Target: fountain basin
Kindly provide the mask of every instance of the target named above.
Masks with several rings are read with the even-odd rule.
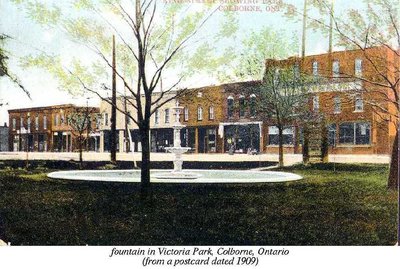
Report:
[[[267,183],[292,181],[302,179],[301,176],[291,173],[284,172],[264,171],[238,170],[185,170],[185,172],[199,176],[198,178],[157,178],[155,177],[161,174],[173,174],[173,172],[169,170],[150,170],[150,180],[154,183],[193,183],[191,184],[202,183]],[[123,182],[140,182],[140,170],[74,170],[70,171],[61,171],[49,173],[47,176],[54,179],[81,180],[86,181]]]

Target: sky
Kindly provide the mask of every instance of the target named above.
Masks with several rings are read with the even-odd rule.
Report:
[[[9,120],[7,110],[17,108],[43,106],[70,103],[81,105],[99,105],[100,100],[94,96],[86,94],[74,96],[59,88],[57,80],[43,70],[34,68],[24,69],[20,67],[20,60],[30,54],[40,53],[44,51],[59,55],[67,63],[72,56],[89,61],[93,55],[86,49],[80,45],[73,42],[60,31],[40,26],[32,22],[23,11],[9,0],[0,0],[0,32],[13,37],[6,44],[6,48],[9,54],[9,68],[20,80],[31,95],[31,100],[14,84],[4,78],[0,78],[0,125]],[[238,16],[240,29],[239,35],[244,36],[252,30],[257,31],[263,26],[268,26],[278,31],[284,31],[295,36],[299,41],[299,49],[300,51],[301,22],[289,21],[283,17],[281,12],[273,12],[264,10],[263,12],[234,12],[235,16]],[[306,45],[307,55],[327,52],[328,40],[319,34],[308,31]],[[360,0],[349,3],[345,0],[335,0],[335,9],[339,12],[352,7],[356,7],[362,4]],[[207,22],[200,34],[201,38],[207,38],[207,33],[214,31],[214,27],[219,15],[217,14]],[[218,81],[205,79],[200,76],[193,76],[190,81],[190,87],[200,87],[211,81],[217,85]],[[299,7],[303,6],[303,0],[283,0]],[[262,4],[263,0],[257,0],[261,8],[266,9],[266,5]],[[71,3],[66,1],[62,4],[67,6]],[[241,46],[239,42],[234,46]],[[49,3],[50,1],[42,1]]]

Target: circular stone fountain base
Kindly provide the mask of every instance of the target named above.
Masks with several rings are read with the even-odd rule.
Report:
[[[154,174],[154,177],[158,179],[196,179],[202,176],[199,174],[192,173],[186,172],[177,172],[171,171],[173,172],[166,173]]]
[[[165,170],[150,170],[150,179],[152,183],[190,183],[194,184],[213,183],[265,183],[279,182],[292,181],[302,179],[301,176],[291,173],[284,172],[264,171],[238,170],[185,170],[184,173],[192,173],[200,176],[194,179],[186,178],[176,179],[178,178],[157,178],[156,174],[169,174],[169,172]],[[61,171],[49,173],[48,177],[56,179],[80,180],[87,181],[120,182],[140,182],[141,172],[140,170],[73,170],[71,171]]]

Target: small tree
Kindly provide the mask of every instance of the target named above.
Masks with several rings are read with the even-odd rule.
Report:
[[[308,109],[308,91],[306,85],[306,78],[300,74],[299,66],[297,62],[287,63],[283,66],[276,61],[272,60],[268,60],[266,64],[266,70],[260,89],[260,109],[264,116],[271,119],[278,129],[279,159],[279,166],[283,166],[284,162],[283,155],[284,136],[283,132],[286,127],[299,124],[299,119],[304,119],[309,110]]]
[[[83,150],[85,147],[85,145],[89,143],[89,136],[92,130],[92,123],[96,121],[97,115],[97,108],[86,108],[80,107],[74,109],[67,117],[67,123],[74,138],[76,138],[76,143],[79,153],[79,166],[81,170],[83,166]]]

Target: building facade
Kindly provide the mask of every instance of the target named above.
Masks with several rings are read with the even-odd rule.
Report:
[[[61,152],[67,152],[76,151],[78,148],[77,142],[78,130],[67,121],[71,116],[88,113],[91,120],[90,127],[82,131],[82,135],[89,138],[87,141],[86,150],[98,151],[98,141],[99,134],[97,130],[97,126],[98,108],[92,107],[79,107],[72,104],[61,105],[8,110],[10,127],[9,128],[9,151],[29,151],[44,152],[48,151]]]
[[[376,47],[364,50],[351,50],[307,56],[303,58],[293,57],[283,60],[266,60],[266,70],[271,69],[291,68],[302,77],[308,102],[302,104],[312,120],[307,119],[307,128],[310,132],[310,149],[320,150],[322,136],[327,135],[329,144],[329,152],[335,154],[389,154],[396,131],[395,119],[389,115],[396,111],[390,99],[392,94],[388,88],[383,86],[385,82],[379,74],[389,77],[395,76],[393,70],[398,70],[399,59],[392,51],[384,47]],[[191,152],[200,153],[278,153],[279,137],[279,130],[274,116],[264,111],[261,85],[264,81],[248,81],[182,90],[174,97],[168,95],[169,100],[154,113],[151,119],[151,128],[150,143],[152,152],[165,152],[165,148],[173,144],[173,108],[177,101],[182,108],[180,120],[185,127],[181,132],[182,146],[192,148]],[[284,153],[301,153],[304,136],[303,131],[306,120],[300,116],[283,127]],[[117,111],[117,127],[119,138],[119,151],[127,151],[131,146],[126,146],[129,139],[133,141],[132,150],[141,151],[140,138],[137,126],[121,113]],[[102,102],[101,111],[103,115],[102,126],[102,151],[108,151],[107,140],[110,124],[111,107],[108,102]],[[136,117],[136,110],[131,106],[124,104],[123,99],[119,99],[118,110],[124,109]],[[153,100],[158,99],[159,93],[154,95]]]

